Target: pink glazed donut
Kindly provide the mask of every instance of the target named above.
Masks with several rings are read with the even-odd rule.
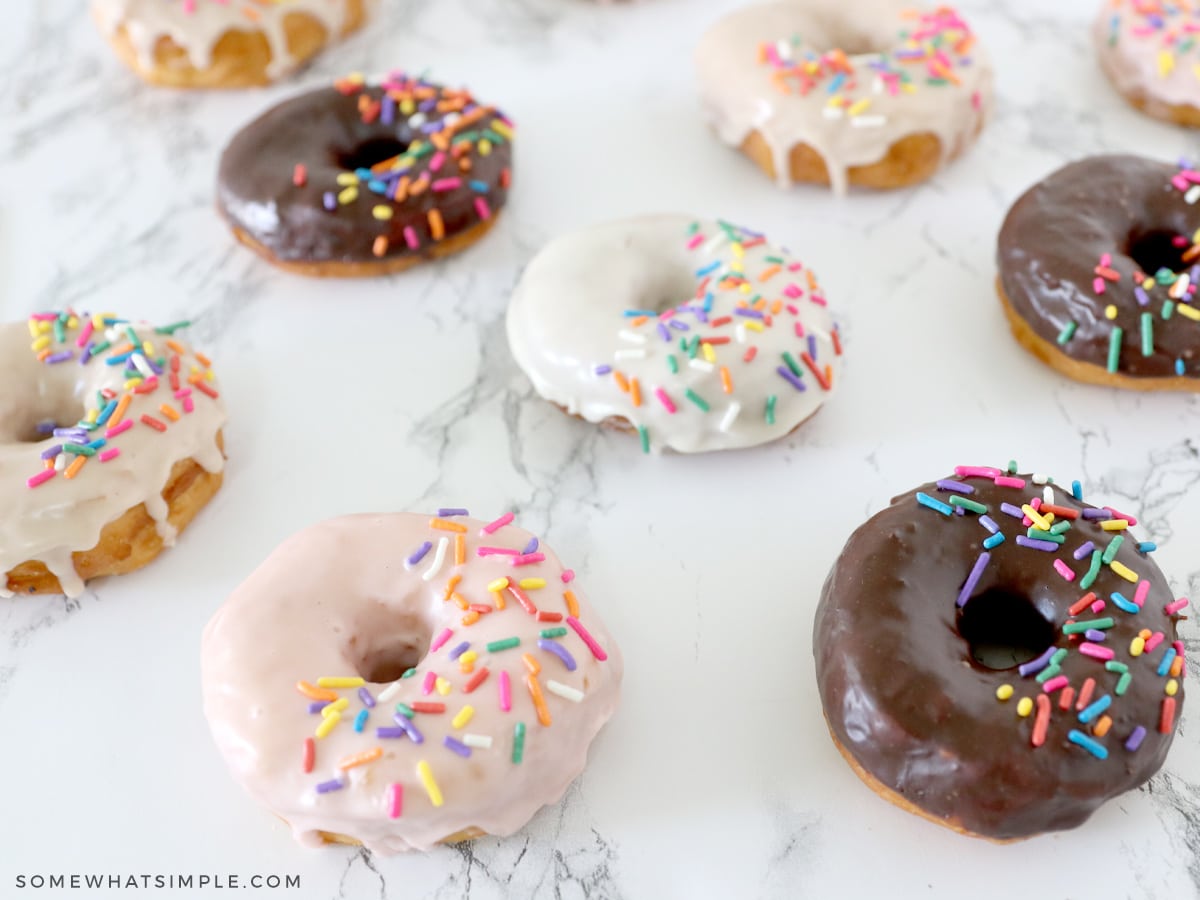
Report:
[[[466,510],[443,509],[434,517],[406,513],[342,517],[311,527],[287,540],[229,598],[205,630],[202,649],[204,705],[216,743],[237,779],[253,797],[289,823],[298,841],[312,847],[328,842],[359,844],[385,855],[488,834],[502,836],[518,831],[543,805],[555,803],[584,768],[589,745],[617,706],[623,666],[612,639],[555,555],[506,515],[489,524],[466,517]]]

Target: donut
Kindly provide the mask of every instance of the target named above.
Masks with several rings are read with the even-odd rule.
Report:
[[[489,523],[469,518],[464,509],[441,509],[434,517],[406,513],[341,517],[309,528],[288,539],[229,597],[205,629],[201,649],[204,707],[215,741],[234,775],[249,794],[288,823],[301,844],[350,843],[387,855],[490,834],[504,837],[520,829],[543,805],[556,803],[585,766],[588,747],[617,706],[623,666],[617,647],[574,581],[574,573],[533,535],[513,525],[511,512]]]
[[[65,311],[33,314],[27,321],[0,325],[0,509],[0,595],[58,593],[77,597],[91,578],[130,572],[147,564],[175,539],[220,487],[224,460],[221,430],[226,417],[208,358],[174,336],[186,323],[159,328],[106,313],[93,315]]]
[[[121,60],[140,77],[151,84],[185,88],[235,88],[268,84],[304,63],[329,43],[360,28],[377,0],[199,0],[91,0],[93,17]]]
[[[392,273],[463,249],[487,233],[505,204],[511,181],[513,124],[494,108],[478,104],[469,93],[394,72],[376,85],[355,74],[276,105],[236,134],[221,156],[217,203],[238,240],[281,269],[308,276],[368,276]]]
[[[692,219],[681,215],[656,215],[603,224],[558,238],[542,250],[524,271],[507,311],[507,335],[513,356],[538,393],[572,415],[638,434],[644,452],[668,448],[682,454],[751,446],[781,438],[797,428],[820,408],[840,378],[842,345],[817,278],[789,252],[754,232],[721,221]]]
[[[1002,842],[1079,826],[1107,799],[1145,783],[1163,764],[1182,711],[1184,658],[1176,627],[1187,599],[1175,599],[1163,574],[1149,556],[1156,546],[1133,537],[1134,516],[1083,502],[1078,480],[1068,489],[1043,475],[1017,474],[1014,462],[1005,469],[959,465],[952,475],[895,498],[851,536],[824,584],[815,620],[813,639],[820,699],[835,743],[855,772],[875,791],[900,807],[958,832]]]
[[[1156,118],[1191,127],[1200,127],[1200,84],[1194,71],[1200,56],[1194,49],[1194,35],[1200,28],[1200,7],[1188,0],[1105,0],[1094,23],[1093,35],[1101,68],[1119,93],[1134,107]]]
[[[795,183],[830,184],[840,194],[850,185],[882,189],[905,187],[929,179],[942,165],[962,154],[974,142],[992,106],[992,69],[968,24],[949,6],[915,12],[906,0],[867,0],[851,4],[838,0],[813,0],[805,3],[779,2],[755,5],[731,13],[703,35],[696,56],[702,102],[708,119],[721,141],[738,148],[783,188]]]
[[[1065,166],[1028,190],[1009,210],[999,236],[997,289],[1010,325],[1018,342],[1045,363],[1079,381],[1143,390],[1200,390],[1200,310],[1193,301],[1200,274],[1200,246],[1192,243],[1200,220],[1200,171],[1127,155],[1094,156]]]

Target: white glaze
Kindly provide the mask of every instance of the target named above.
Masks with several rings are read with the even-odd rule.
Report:
[[[1145,2],[1139,4],[1126,0],[1108,0],[1101,7],[1094,24],[1093,33],[1101,66],[1122,94],[1173,105],[1200,107],[1200,8],[1191,8],[1185,0],[1168,4],[1173,14],[1168,15],[1163,7]],[[1195,43],[1189,53],[1178,54],[1178,45],[1190,37]],[[1165,27],[1159,30],[1149,26],[1152,11],[1162,18]]]
[[[289,52],[284,24],[287,15],[305,13],[320,22],[332,39],[341,33],[345,25],[347,6],[346,0],[282,0],[275,2],[248,4],[239,0],[195,0],[192,5],[180,0],[92,0],[93,14],[108,37],[123,27],[144,68],[154,68],[156,45],[165,36],[185,50],[193,67],[199,71],[211,66],[213,49],[226,32],[237,30],[262,32],[272,53],[267,70],[268,77],[276,78],[295,66],[297,61]],[[251,20],[244,11],[249,6],[257,16]]]
[[[771,150],[777,181],[782,186],[790,185],[790,152],[801,143],[812,147],[826,163],[832,187],[840,194],[848,188],[848,168],[879,162],[892,144],[912,134],[931,133],[939,138],[943,160],[958,155],[974,137],[992,106],[992,68],[978,43],[969,50],[970,65],[957,65],[952,70],[961,83],[956,86],[927,86],[924,62],[893,65],[911,76],[916,89],[891,92],[870,67],[881,60],[879,52],[891,52],[903,46],[898,33],[913,26],[908,0],[812,0],[803,3],[792,0],[748,7],[728,15],[705,33],[695,53],[703,105],[712,126],[723,141],[738,148],[754,130],[761,134]],[[824,54],[842,45],[868,47],[877,52],[849,54],[858,86],[835,95],[854,101],[839,108],[827,89],[831,79],[822,80],[806,95],[781,90],[772,79],[774,68],[759,59],[764,44],[773,44],[797,63],[809,53]],[[854,110],[854,102],[869,100],[864,110]]]
[[[809,343],[796,335],[796,321],[817,341],[816,363],[832,365],[834,390],[839,380],[841,357],[834,352],[831,334],[833,323],[818,286],[813,291],[807,268],[784,269],[763,283],[757,275],[773,264],[766,257],[782,258],[791,266],[800,265],[789,252],[767,241],[743,250],[715,221],[696,220],[680,215],[659,215],[603,224],[556,239],[530,263],[513,295],[507,314],[507,333],[512,354],[542,396],[593,423],[617,416],[647,430],[650,446],[690,453],[752,446],[782,437],[818,410],[827,395],[807,369],[801,378],[807,389],[799,391],[776,373],[787,350],[798,362]],[[693,312],[673,315],[687,330],[671,328],[669,344],[658,332],[659,321],[651,319],[639,327],[623,314],[628,310],[665,310],[683,305],[700,305],[698,270],[717,264],[707,288],[714,294],[708,322],[731,316],[730,324],[711,326],[698,321]],[[762,332],[747,329],[752,320],[734,314],[737,304],[760,294],[769,303],[780,300],[797,311],[781,310]],[[696,335],[730,337],[731,343],[713,346],[714,364],[700,352],[691,360],[678,341]],[[611,365],[625,377],[639,382],[643,402],[638,407],[611,374],[596,374],[597,365]],[[742,266],[749,285],[716,286],[716,275],[733,271]],[[769,396],[776,395],[775,424],[766,422],[765,405]],[[730,371],[734,393],[725,394],[720,374],[722,365]],[[653,391],[661,386],[677,409],[671,414]],[[711,407],[707,413],[686,397],[689,388]],[[752,345],[758,353],[750,363],[743,358]],[[678,373],[669,371],[670,355],[678,362]]]
[[[549,549],[538,547],[545,561],[515,567],[507,555],[477,556],[479,546],[524,550],[533,535],[512,525],[483,536],[480,521],[458,516],[450,520],[466,526],[466,564],[454,565],[453,534],[431,528],[429,515],[405,514],[344,516],[312,527],[286,540],[231,596],[205,629],[202,648],[204,706],[215,740],[236,778],[253,797],[290,823],[299,842],[319,846],[321,831],[350,836],[380,854],[427,848],[472,826],[497,836],[517,831],[543,805],[556,802],[585,765],[588,745],[617,707],[623,660],[611,638],[575,584],[562,582],[563,566]],[[333,731],[315,741],[315,768],[302,772],[302,745],[322,720],[295,686],[301,679],[315,684],[320,677],[369,675],[372,662],[407,644],[420,654],[447,627],[454,636],[419,660],[414,677],[366,687],[378,700],[360,734],[352,722],[364,705],[354,688],[337,691],[351,702]],[[450,579],[461,576],[452,589],[471,604],[496,604],[488,585],[499,578],[543,578],[546,586],[525,591],[538,610],[567,614],[566,588],[578,599],[580,620],[608,657],[599,661],[574,630],[557,639],[578,664],[574,671],[537,644],[539,630],[569,624],[537,621],[509,594],[504,606],[464,626],[462,609],[447,597]],[[444,714],[417,713],[413,720],[424,740],[376,738],[376,727],[393,727],[396,703],[443,702]],[[347,787],[319,795],[314,786],[338,776],[338,760],[379,746],[385,753],[379,760],[347,770]],[[473,665],[489,669],[488,678],[471,693],[462,690],[470,678],[448,654],[464,640],[480,656]],[[540,725],[526,683],[525,652],[541,663],[540,682],[553,723]],[[428,761],[445,800],[436,808],[416,775],[420,760]],[[442,744],[447,735],[460,740],[468,734],[490,739],[464,759]],[[426,540],[437,546],[442,537],[451,538],[440,567],[432,550],[410,568],[405,559]],[[387,815],[387,790],[394,782],[403,785],[403,811],[397,819]],[[512,763],[514,724],[526,724],[523,762]],[[511,677],[511,712],[499,709],[500,672]],[[429,671],[450,682],[447,694],[422,692]],[[584,692],[578,703],[552,693],[550,681]],[[521,646],[488,653],[487,643],[516,636]],[[455,728],[451,720],[467,704],[476,710],[466,726]]]
[[[41,452],[63,441],[53,438],[29,442],[35,423],[51,417],[61,425],[75,424],[93,407],[96,391],[125,392],[124,366],[107,366],[102,355],[81,366],[76,341],[80,331],[69,330],[66,343],[53,345],[54,350],[70,349],[76,358],[55,364],[39,363],[26,322],[0,325],[0,382],[6,386],[0,398],[0,536],[0,574],[27,560],[40,560],[58,578],[67,596],[77,596],[85,588],[74,569],[71,553],[94,548],[105,525],[144,502],[166,546],[173,544],[175,536],[162,493],[175,463],[191,457],[210,473],[222,470],[224,460],[215,439],[226,418],[223,403],[193,390],[194,412],[185,415],[180,400],[173,398],[165,377],[156,391],[134,397],[124,418],[134,421],[132,428],[112,438],[104,449],[119,448],[119,455],[105,463],[93,456],[71,480],[61,473],[35,488],[27,487],[27,479],[43,470]],[[134,326],[137,336],[154,344],[157,352],[171,354],[152,326],[140,322]],[[189,348],[177,339],[186,352],[181,359],[184,380],[197,362]],[[144,413],[168,423],[164,434],[140,422]],[[158,409],[166,401],[182,414],[178,422],[170,422]],[[123,333],[112,333],[114,347],[123,340]],[[4,579],[0,579],[0,594],[9,596]],[[103,427],[89,435],[103,438]]]

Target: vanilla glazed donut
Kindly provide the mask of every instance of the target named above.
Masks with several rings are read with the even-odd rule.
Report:
[[[644,452],[666,448],[686,453],[754,446],[785,436],[815,414],[838,382],[843,347],[816,276],[787,250],[750,231],[722,222],[662,214],[603,224],[558,238],[545,247],[525,269],[506,314],[511,353],[539,394],[577,417],[639,433]]]
[[[998,293],[1017,342],[1045,363],[1078,381],[1140,390],[1200,390],[1200,312],[1194,301],[1200,277],[1200,245],[1193,242],[1200,224],[1200,170],[1129,155],[1108,155],[1087,158],[1063,167],[1029,189],[1009,210],[998,239]]]
[[[227,419],[208,358],[174,336],[186,323],[159,328],[107,314],[89,315],[68,311],[32,314],[26,322],[0,325],[0,509],[0,574],[0,597],[21,593],[83,593],[85,581],[104,575],[125,573],[145,565],[173,541],[220,487],[224,461],[221,429]]]
[[[902,495],[852,534],[824,585],[814,625],[814,651],[821,702],[835,743],[857,774],[875,791],[904,809],[962,833],[1004,842],[1081,825],[1105,800],[1145,783],[1163,764],[1182,712],[1185,661],[1176,628],[1188,599],[1175,599],[1163,574],[1149,556],[1156,546],[1133,538],[1134,516],[1083,502],[1079,481],[1066,488],[1043,475],[1018,475],[1014,462],[1006,469],[959,465],[952,475]]]
[[[1200,127],[1200,80],[1195,72],[1200,60],[1200,7],[1189,0],[1107,0],[1101,7],[1095,21],[1093,32],[1100,65],[1114,87],[1131,105],[1153,117],[1185,126]]]
[[[396,72],[375,83],[355,74],[277,104],[236,134],[221,156],[217,204],[238,240],[278,267],[307,276],[360,277],[388,274],[465,249],[489,231],[505,205],[512,178],[512,123],[493,107],[479,104],[467,90],[449,88]]]
[[[949,6],[915,12],[906,0],[868,0],[851,4],[835,0],[758,4],[731,13],[706,32],[695,54],[705,115],[722,141],[740,149],[782,187],[799,182],[830,184],[840,194],[851,184],[875,188],[901,188],[928,179],[945,163],[961,155],[972,144],[990,113],[993,93],[991,65],[966,22]]]
[[[519,829],[544,805],[557,802],[584,767],[589,745],[617,706],[623,665],[616,645],[560,560],[531,534],[512,525],[511,512],[488,524],[468,518],[466,509],[441,509],[434,518],[413,514],[348,516],[308,528],[286,541],[232,594],[206,627],[202,644],[203,705],[216,743],[238,782],[258,801],[289,823],[297,840],[311,847],[331,842],[362,844],[374,852],[395,853],[488,834],[505,837]]]
[[[146,82],[163,86],[201,88],[228,88],[266,85],[302,64],[329,43],[361,27],[378,0],[91,0],[93,17],[121,60]]]

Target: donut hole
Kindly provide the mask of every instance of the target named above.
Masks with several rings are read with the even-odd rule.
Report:
[[[378,164],[391,159],[405,152],[410,144],[396,138],[386,136],[367,139],[348,149],[336,151],[334,155],[337,165],[344,169],[352,171],[362,168],[371,168]]]
[[[881,27],[880,23],[852,21],[852,17],[841,14],[821,14],[814,10],[813,15],[816,20],[807,32],[798,36],[804,44],[822,54],[838,50],[849,56],[856,56],[885,53],[893,49],[896,43],[896,36],[890,27]]]
[[[387,635],[373,635],[364,642],[351,637],[350,644],[351,657],[355,662],[358,674],[371,684],[388,684],[402,677],[406,671],[416,667],[426,654],[432,638],[432,632],[422,621],[415,618],[407,618],[390,627]]]
[[[15,408],[9,409],[0,403],[0,443],[39,443],[51,437],[55,428],[73,425],[81,419],[81,411],[78,400],[68,394],[64,396],[55,397],[44,395],[22,397]]]
[[[1026,595],[1003,588],[991,588],[971,598],[958,614],[958,632],[968,642],[971,660],[981,667],[992,670],[1004,670],[1011,669],[1044,653],[1055,642],[1055,628]]]
[[[1164,230],[1149,230],[1132,233],[1129,237],[1126,252],[1144,273],[1152,276],[1164,268],[1173,272],[1182,272],[1190,265],[1184,261],[1183,256],[1190,246],[1190,241],[1175,232]]]

